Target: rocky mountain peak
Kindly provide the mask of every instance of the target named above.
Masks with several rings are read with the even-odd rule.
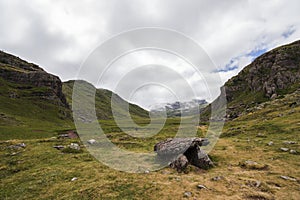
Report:
[[[20,90],[29,90],[33,96],[38,96],[41,98],[50,100],[52,103],[61,105],[65,107],[69,107],[68,106],[66,99],[62,91],[62,83],[60,79],[56,76],[48,73],[41,68],[37,65],[27,62],[23,60],[18,57],[11,55],[0,50],[0,78],[13,83],[21,84],[22,86],[10,91],[8,95],[12,96],[16,98],[20,96],[17,91]],[[36,88],[40,88],[40,90],[36,91]]]
[[[232,119],[238,117],[252,107],[254,107],[261,103],[277,98],[281,98],[286,94],[292,93],[300,87],[300,40],[274,49],[260,56],[247,66],[237,75],[228,80],[221,89],[221,95],[226,95],[227,103],[226,119]],[[206,107],[202,115],[207,121],[208,114],[210,107]],[[217,102],[218,98],[214,101]]]

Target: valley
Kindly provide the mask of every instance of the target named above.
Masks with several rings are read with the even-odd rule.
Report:
[[[251,200],[300,199],[300,96],[299,81],[300,65],[299,61],[300,51],[300,41],[276,49],[261,56],[225,84],[228,106],[226,120],[222,134],[213,150],[208,154],[216,166],[207,170],[189,166],[185,172],[180,173],[168,167],[155,171],[143,171],[139,173],[128,173],[114,170],[98,161],[89,153],[79,138],[60,137],[61,135],[76,130],[72,117],[72,81],[62,83],[58,77],[47,73],[39,67],[1,51],[0,58],[0,188],[1,199],[247,199]],[[126,134],[120,129],[114,120],[111,111],[111,91],[96,88],[96,102],[95,107],[98,119],[107,137],[120,148],[135,152],[153,152],[153,147],[157,142],[174,137],[181,123],[182,118],[174,116],[168,118],[160,131],[152,137],[133,137]],[[136,105],[129,104],[130,116],[140,127],[149,124],[149,113]],[[200,115],[203,119],[200,124],[195,124],[197,131],[197,137],[206,137],[209,124],[209,104]],[[118,114],[128,116],[122,107],[117,107]],[[121,97],[117,96],[117,106],[126,103]],[[127,126],[128,131],[137,132],[140,130]],[[183,116],[184,120],[191,121],[193,116]],[[271,67],[271,71],[263,71]]]

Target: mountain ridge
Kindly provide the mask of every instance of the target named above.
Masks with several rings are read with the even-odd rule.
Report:
[[[240,116],[249,109],[256,106],[261,103],[277,98],[281,98],[286,94],[292,93],[300,87],[300,39],[289,44],[278,47],[267,52],[256,58],[253,62],[248,65],[237,75],[229,79],[221,88],[221,94],[214,102],[216,103],[221,96],[226,96],[227,102],[226,119],[233,119]],[[205,108],[201,115],[203,121],[208,121],[210,114],[211,104]]]

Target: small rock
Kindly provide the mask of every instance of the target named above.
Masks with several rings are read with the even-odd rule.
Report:
[[[260,164],[254,161],[248,160],[244,162],[245,163],[240,164],[240,166],[247,169],[258,170],[263,170],[268,168],[268,166],[263,164]]]
[[[246,162],[245,160],[245,165],[258,165],[258,163],[254,161],[248,160]]]
[[[274,144],[273,141],[270,141],[268,144],[268,146],[272,146]]]
[[[145,174],[149,174],[151,172],[149,170],[145,170],[144,172]]]
[[[80,149],[80,148],[79,144],[75,143],[72,143],[68,146],[72,149],[74,149],[79,151]]]
[[[285,180],[296,181],[298,181],[296,179],[288,176],[281,176],[279,177]]]
[[[284,141],[283,144],[287,144],[288,145],[293,144],[297,144],[297,142],[293,141]]]
[[[73,177],[71,180],[72,182],[77,180],[78,178],[77,177]]]
[[[184,197],[191,197],[192,195],[192,193],[188,191],[187,191],[185,192],[184,193]]]
[[[210,180],[214,181],[218,181],[224,179],[224,177],[222,176],[218,176],[214,177]]]
[[[264,137],[266,136],[262,133],[259,133],[258,132],[257,137]]]
[[[291,148],[290,153],[293,154],[297,154],[297,151],[296,150],[292,150]]]
[[[282,148],[284,147],[280,148],[280,150],[286,152],[290,150],[287,148]]]
[[[86,142],[91,145],[92,145],[96,143],[96,140],[95,139],[91,139]]]
[[[67,134],[61,134],[57,137],[60,138],[69,138],[69,135]]]
[[[178,172],[182,172],[183,171],[187,168],[189,162],[186,156],[184,155],[180,155],[178,158],[171,163],[170,162],[170,167],[177,170]]]
[[[275,92],[273,95],[272,93],[271,99],[276,99],[277,98],[277,94]]]
[[[261,185],[261,181],[257,180],[253,180],[255,181],[249,181],[245,184],[251,187],[255,187],[259,188]]]
[[[52,147],[58,150],[60,150],[66,147],[62,146],[63,145],[55,145],[57,146],[54,146]]]
[[[199,184],[198,186],[197,184],[197,188],[201,190],[202,189],[206,189],[208,188],[203,185]]]
[[[9,147],[15,149],[25,148],[26,146],[26,144],[24,143],[18,143],[20,144],[12,145]]]
[[[26,144],[25,143],[21,143],[17,145],[20,147],[25,148],[26,146]]]

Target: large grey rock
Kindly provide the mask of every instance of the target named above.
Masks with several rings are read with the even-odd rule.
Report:
[[[167,159],[171,160],[170,166],[180,172],[185,170],[189,163],[190,164],[203,169],[207,169],[213,166],[213,163],[208,156],[204,151],[199,148],[209,143],[207,139],[199,138],[170,138],[166,140],[158,143],[154,146],[154,150],[157,154],[158,158],[163,159]]]
[[[199,138],[169,138],[164,141],[158,143],[154,146],[154,150],[159,156],[178,155],[184,153],[188,148],[192,148],[198,146],[205,146],[209,143],[207,139]]]
[[[184,171],[187,167],[189,162],[186,156],[184,155],[180,155],[178,158],[173,161],[170,165],[170,167],[175,169],[179,172],[180,172]]]

